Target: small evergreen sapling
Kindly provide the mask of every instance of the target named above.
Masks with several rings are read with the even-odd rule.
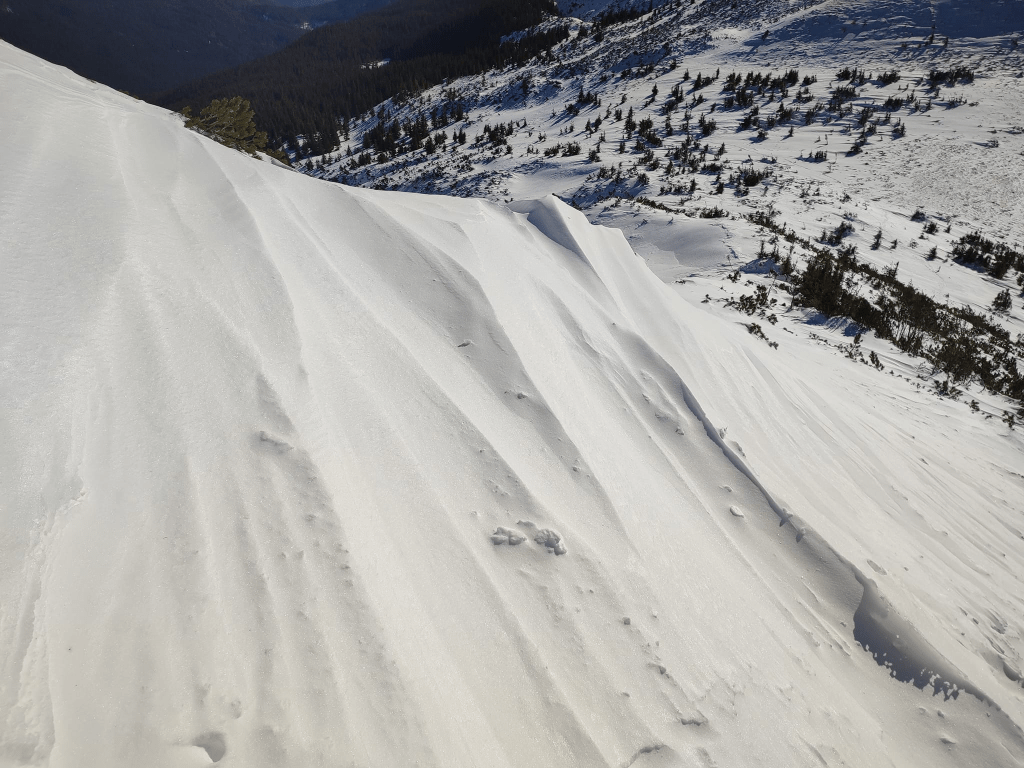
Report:
[[[1002,313],[1010,310],[1012,306],[1012,299],[1009,289],[1004,289],[998,293],[992,303],[992,307],[993,311]]]

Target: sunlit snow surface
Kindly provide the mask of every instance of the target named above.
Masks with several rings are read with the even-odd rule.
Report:
[[[1020,433],[809,343],[770,348],[735,321],[693,305],[656,276],[618,230],[596,227],[552,197],[503,207],[494,203],[344,188],[248,158],[184,130],[181,120],[0,44],[0,765],[81,768],[131,766],[510,766],[1014,766],[1024,764],[1024,691],[1019,683],[1024,629],[1024,458]],[[695,228],[694,241],[713,247],[716,239]]]

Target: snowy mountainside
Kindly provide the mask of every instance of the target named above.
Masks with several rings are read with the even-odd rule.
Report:
[[[347,184],[507,200],[553,193],[585,212],[591,221],[621,227],[655,270],[693,299],[749,309],[751,290],[773,292],[779,305],[791,304],[800,269],[821,252],[852,254],[854,286],[846,304],[866,292],[873,305],[857,316],[863,329],[894,343],[874,353],[909,353],[916,379],[977,404],[976,391],[949,360],[968,334],[990,334],[989,361],[975,361],[975,383],[1010,397],[978,412],[1010,420],[1024,419],[1024,117],[1024,56],[1017,44],[1024,26],[1024,4],[895,3],[830,0],[821,3],[741,4],[711,1],[697,4],[669,3],[639,17],[609,25],[572,23],[574,37],[528,65],[455,81],[413,97],[391,100],[349,126],[347,152],[306,161],[307,172]],[[936,346],[899,336],[890,323],[864,322],[910,294],[935,303],[944,320],[925,322]],[[979,247],[1002,249],[1006,268],[978,255]],[[699,264],[693,260],[690,236],[699,230],[704,250]],[[811,339],[801,314],[785,329]],[[759,317],[775,323],[780,316],[760,308]],[[995,373],[990,361],[1015,360]],[[877,288],[887,280],[896,299]]]
[[[180,119],[0,44],[0,128],[0,232],[0,434],[0,766],[14,766],[609,766],[1020,766],[1024,760],[1024,529],[1024,448],[1020,433],[914,387],[899,356],[886,357],[892,376],[803,342],[767,346],[721,304],[702,304],[659,278],[617,229],[598,227],[552,196],[510,204],[341,187],[252,159],[185,130]],[[693,245],[721,243],[706,221],[649,226],[686,232]],[[673,268],[688,269],[683,247]]]

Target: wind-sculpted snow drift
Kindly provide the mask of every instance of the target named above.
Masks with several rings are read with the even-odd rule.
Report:
[[[683,302],[652,275],[618,232],[597,227],[552,198],[505,208],[488,203],[342,188],[249,159],[184,130],[179,119],[0,45],[0,233],[0,766],[516,766],[1012,766],[1024,763],[1022,690],[1005,669],[1018,669],[1022,544],[1009,521],[1020,512],[1019,449],[964,426],[958,439],[983,469],[947,480],[910,448],[910,429],[945,452],[953,439],[895,398],[858,390],[861,373],[843,371],[846,390],[833,396],[828,373],[793,373],[794,362]],[[922,505],[946,497],[969,531],[944,538],[941,503],[926,536],[908,492]],[[999,620],[1001,643],[965,629]],[[925,677],[948,697],[900,681]]]

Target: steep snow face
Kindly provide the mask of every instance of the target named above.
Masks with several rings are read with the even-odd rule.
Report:
[[[554,193],[585,213],[591,222],[621,228],[638,254],[678,293],[713,312],[746,322],[758,316],[748,327],[770,345],[819,344],[951,398],[973,409],[978,419],[1020,420],[1024,364],[1024,185],[1024,135],[1019,113],[1024,94],[1021,2],[923,6],[842,0],[812,4],[738,4],[723,2],[672,3],[590,35],[577,23],[575,36],[523,66],[456,80],[408,99],[389,101],[349,124],[347,152],[305,162],[306,173],[376,189],[486,196],[504,202]],[[851,262],[847,287],[885,314],[906,300],[883,298],[885,281],[929,298],[947,314],[990,326],[1001,348],[967,376],[954,372],[940,351],[946,342],[926,331],[919,346],[898,340],[889,321],[876,322],[851,307],[826,311],[856,314],[862,326],[809,313],[799,305],[824,306],[803,295],[793,304],[801,270],[824,253]],[[968,245],[983,238],[1015,252],[1016,267],[977,260]],[[396,142],[379,140],[428,115],[436,133],[418,149],[409,135]],[[1012,360],[996,378],[986,371],[987,362]],[[980,15],[992,22],[982,30],[970,20]],[[971,349],[994,349],[972,336]]]
[[[0,168],[0,435],[0,766],[585,766],[1013,766],[1024,762],[1024,693],[1021,689],[1024,465],[1019,437],[985,428],[962,411],[801,350],[775,352],[737,326],[687,303],[649,271],[618,230],[597,227],[552,198],[502,207],[491,203],[344,188],[249,159],[184,130],[179,119],[0,45]]]

